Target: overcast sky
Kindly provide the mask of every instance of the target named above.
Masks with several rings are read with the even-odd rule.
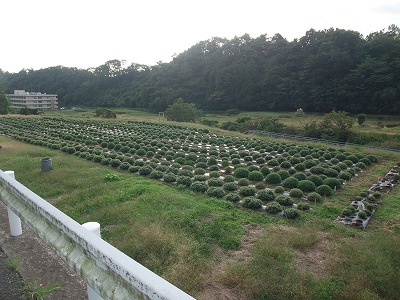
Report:
[[[301,37],[311,28],[318,30],[333,28],[356,30],[365,36],[372,32],[387,28],[391,24],[400,25],[400,0],[337,0],[333,1],[315,0],[203,0],[199,1],[181,0],[2,0],[0,22],[1,41],[0,52],[0,68],[4,71],[17,72],[23,69],[39,69],[57,65],[82,68],[96,67],[111,59],[126,60],[128,64],[135,62],[140,64],[153,65],[160,61],[169,62],[174,54],[178,54],[186,50],[198,42],[213,37],[224,37],[229,39],[248,33],[253,39],[262,34],[272,35],[279,33],[290,41]]]

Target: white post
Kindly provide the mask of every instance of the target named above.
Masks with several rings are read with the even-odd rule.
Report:
[[[21,219],[8,207],[7,206],[7,211],[9,220],[10,232],[11,236],[18,236],[22,234],[22,230]],[[15,179],[15,175],[14,171],[5,171],[4,173]]]
[[[96,222],[88,222],[81,225],[84,227],[84,228],[100,237],[101,237],[100,228],[100,224]],[[88,300],[104,300],[97,292],[88,285],[87,286]]]

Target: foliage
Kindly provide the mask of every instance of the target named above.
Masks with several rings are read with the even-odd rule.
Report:
[[[196,108],[195,104],[191,103],[185,103],[183,99],[179,98],[172,104],[166,109],[165,114],[167,120],[181,122],[193,122],[199,119],[201,115],[201,112]]]
[[[367,114],[358,114],[357,117],[357,121],[359,125],[365,124],[364,123],[365,121],[367,116],[365,115]]]
[[[281,212],[283,210],[280,204],[276,202],[271,202],[266,205],[266,211],[270,213],[275,214]]]
[[[300,216],[300,214],[298,210],[294,208],[288,208],[284,210],[286,217],[289,219],[298,219]]]
[[[9,113],[10,108],[11,104],[7,97],[5,95],[3,91],[1,89],[0,91],[0,115],[5,115]]]
[[[100,109],[96,109],[95,113],[96,117],[105,118],[116,118],[116,115],[112,110],[104,108],[98,108]]]
[[[261,208],[262,204],[262,202],[261,200],[251,196],[250,196],[243,199],[243,207],[253,209],[257,209]]]

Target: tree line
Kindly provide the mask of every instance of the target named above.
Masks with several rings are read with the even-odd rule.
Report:
[[[397,114],[400,110],[400,29],[395,25],[390,25],[387,29],[374,32],[365,37],[356,31],[331,28],[319,31],[311,29],[302,37],[289,42],[278,33],[271,37],[265,34],[253,39],[248,34],[230,39],[216,37],[200,42],[176,56],[168,63],[160,63],[150,66],[135,63],[126,66],[124,61],[111,60],[96,68],[84,69],[56,66],[38,70],[22,70],[16,73],[9,73],[0,70],[0,85],[6,93],[21,89],[59,94],[59,106],[125,107],[149,109],[156,112],[165,110],[179,98],[206,111],[225,111],[231,109],[273,111],[293,111],[301,107],[307,112],[329,112],[335,110],[353,113],[384,114]]]

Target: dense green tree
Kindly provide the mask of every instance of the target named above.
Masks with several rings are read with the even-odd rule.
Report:
[[[191,122],[195,121],[200,117],[201,113],[195,106],[193,103],[185,103],[182,98],[178,98],[173,104],[169,106],[165,112],[165,115],[167,119],[168,120],[180,122]]]
[[[351,133],[351,129],[353,125],[353,121],[348,115],[348,113],[341,111],[337,111],[333,110],[331,113],[325,114],[322,120],[319,125],[319,130],[321,133],[321,137],[329,140],[346,141],[349,137]]]
[[[11,105],[9,99],[7,98],[2,90],[0,90],[0,115],[5,115],[9,113],[10,105]]]

